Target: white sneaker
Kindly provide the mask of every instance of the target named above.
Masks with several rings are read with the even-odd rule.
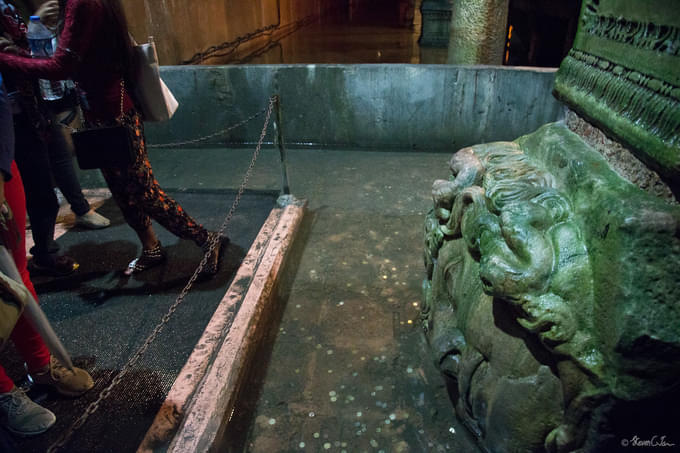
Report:
[[[14,387],[10,392],[0,394],[0,422],[6,427],[8,431],[21,436],[31,436],[43,433],[53,426],[56,420],[56,416],[50,411],[32,401],[21,389]]]
[[[81,216],[76,216],[76,225],[86,228],[91,229],[99,229],[107,227],[110,225],[110,220],[91,209],[85,214]]]

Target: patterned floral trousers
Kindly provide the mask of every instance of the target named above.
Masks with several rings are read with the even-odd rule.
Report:
[[[183,208],[163,191],[158,182],[154,177],[146,149],[143,123],[137,113],[131,112],[123,117],[123,124],[127,125],[133,132],[134,147],[136,151],[136,158],[134,163],[130,166],[118,168],[105,168],[101,170],[114,199],[120,208],[127,223],[137,232],[145,231],[151,224],[152,219],[180,238],[192,240],[199,246],[203,245],[207,239],[208,233],[206,229],[185,212]]]

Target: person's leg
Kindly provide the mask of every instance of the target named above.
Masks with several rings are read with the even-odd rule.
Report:
[[[150,217],[144,213],[140,206],[136,201],[138,198],[137,192],[138,188],[136,184],[131,184],[130,181],[134,181],[134,171],[130,171],[126,169],[112,168],[106,168],[101,171],[114,200],[119,207],[127,223],[137,234],[144,249],[154,247],[158,241],[152,228]]]
[[[50,129],[50,136],[48,142],[48,155],[51,168],[55,183],[69,203],[72,211],[78,216],[86,214],[90,209],[90,204],[84,196],[73,165],[73,159],[70,151],[58,124],[54,124]]]
[[[75,170],[72,153],[64,135],[63,128],[58,121],[58,116],[54,115],[53,124],[50,130],[50,137],[48,141],[48,152],[51,170],[55,183],[70,205],[71,209],[76,216],[76,225],[92,229],[104,228],[110,225],[109,219],[94,211],[84,195]]]
[[[140,183],[145,185],[145,193],[142,199],[142,208],[150,217],[179,238],[193,240],[197,245],[202,246],[208,238],[208,232],[202,225],[198,223],[171,197],[166,194],[153,176],[151,167],[147,158],[144,163],[144,167],[147,171]]]
[[[165,254],[152,226],[150,217],[144,213],[137,202],[138,197],[136,193],[140,190],[137,184],[130,184],[135,180],[134,169],[107,168],[101,170],[108,187],[112,194],[112,197],[119,207],[128,225],[135,231],[142,245],[142,251],[140,256],[132,260],[125,271],[126,275],[142,271],[160,264],[165,261]]]
[[[24,182],[26,201],[26,206],[31,223],[31,228],[35,245],[31,253],[35,256],[41,256],[49,253],[54,250],[53,240],[55,223],[58,210],[58,202],[53,190],[51,173],[46,144],[30,121],[23,114],[15,116],[15,124],[16,148],[15,159]]]
[[[0,82],[0,115],[0,148],[0,152],[11,156],[14,152],[15,138],[11,111],[8,104],[8,100],[4,86]],[[4,185],[4,189],[5,197],[10,207],[16,204],[17,200],[24,199],[23,188],[19,193],[11,187],[11,179],[6,185],[2,180],[0,183]],[[4,394],[9,392],[14,388],[14,384],[5,371],[0,364],[0,394]],[[25,243],[21,243],[21,231],[25,229],[25,208],[23,214],[19,213],[23,218],[22,222],[17,227],[19,234],[17,247],[22,246],[25,248]],[[12,162],[11,172],[13,177],[17,173],[15,164]],[[21,205],[16,208],[21,210]],[[24,263],[26,256],[24,252]]]
[[[10,392],[14,387],[14,383],[10,377],[6,373],[3,367],[0,364],[0,394]]]
[[[212,274],[216,273],[219,257],[220,238],[212,237],[206,229],[195,221],[175,200],[164,192],[155,178],[146,152],[143,125],[138,117],[127,118],[135,132],[138,156],[134,165],[123,169],[101,169],[104,177],[127,222],[137,233],[143,245],[143,252],[140,258],[130,263],[129,273],[140,271],[146,268],[142,266],[133,267],[145,258],[144,251],[158,250],[160,255],[160,246],[151,247],[158,243],[150,226],[152,218],[173,234],[183,239],[188,239],[193,241],[207,252],[207,247],[219,242],[208,265],[207,273]],[[149,260],[155,264],[161,260],[160,256]]]
[[[197,245],[201,247],[208,257],[203,273],[207,275],[215,275],[218,271],[222,246],[229,240],[221,237],[217,232],[210,232],[197,222],[171,197],[164,192],[155,178],[146,151],[143,124],[137,117],[133,118],[136,136],[140,137],[139,144],[140,159],[142,163],[136,173],[137,178],[143,188],[143,197],[139,202],[146,213],[170,232],[183,239],[193,240]]]
[[[15,163],[12,163],[12,179],[5,183],[5,196],[13,215],[16,227],[20,234],[16,244],[6,244],[11,254],[24,284],[37,301],[38,297],[31,280],[27,267],[25,236],[26,205],[24,199],[24,190],[21,176],[18,171]],[[42,339],[31,323],[22,315],[19,319],[10,337],[31,370],[43,368],[49,363],[50,357],[49,351]]]
[[[18,269],[24,284],[33,296],[37,298],[37,294],[32,283],[27,267],[26,244],[25,236],[26,226],[26,208],[24,187],[22,178],[15,162],[12,162],[12,179],[5,183],[5,194],[7,202],[12,212],[16,227],[19,233],[17,242],[15,247],[7,245],[10,252]]]
[[[146,152],[143,124],[138,117],[134,117],[130,120],[138,138],[137,145],[139,155],[134,169],[128,172],[130,185],[134,185],[132,192],[143,212],[179,238],[193,240],[197,245],[202,246],[208,240],[208,233],[206,229],[192,218],[175,200],[164,192],[155,178]]]
[[[48,429],[55,423],[56,419],[53,413],[30,400],[22,390],[15,387],[14,383],[6,373],[4,369],[0,364],[0,421],[11,432],[25,436],[40,434]],[[16,164],[12,163],[12,179],[5,183],[5,194],[7,202],[14,216],[17,228],[20,233],[16,244],[6,244],[13,256],[22,278],[28,289],[35,295],[35,291],[30,281],[26,267],[25,233],[25,221],[26,213],[23,188]],[[45,366],[49,363],[50,355],[44,343],[31,324],[21,315],[10,337],[22,356],[34,369]]]
[[[18,351],[26,363],[27,368],[35,383],[53,386],[59,393],[69,396],[77,396],[90,389],[94,384],[89,374],[81,369],[67,370],[52,358],[48,349],[40,335],[26,316],[22,315],[19,319],[10,337]],[[27,269],[25,237],[25,225],[26,211],[22,179],[16,165],[12,163],[12,179],[5,183],[5,196],[13,215],[16,227],[20,234],[16,243],[7,245],[24,284],[36,300],[39,300]],[[9,383],[0,376],[0,383],[6,388]]]
[[[53,189],[51,169],[46,144],[30,121],[22,115],[15,115],[16,149],[15,158],[24,182],[26,198],[26,206],[31,224],[31,231],[35,245],[30,251],[34,258],[33,263],[35,269],[54,275],[67,275],[76,270],[79,265],[69,258],[57,255],[59,247],[54,238],[55,223],[58,211],[58,202]]]

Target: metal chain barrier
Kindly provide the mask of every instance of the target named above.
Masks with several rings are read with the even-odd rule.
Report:
[[[215,57],[224,57],[234,53],[239,46],[243,43],[251,40],[261,35],[268,34],[269,31],[278,28],[280,24],[274,24],[261,28],[247,34],[239,37],[232,41],[222,43],[218,45],[211,46],[204,51],[196,53],[193,57],[180,63],[180,64],[184,65],[201,64],[204,60]]]
[[[196,144],[210,139],[218,136],[223,135],[232,130],[242,126],[256,118],[265,113],[266,109],[262,109],[249,117],[227,128],[209,135],[194,139],[181,142],[175,142],[171,143],[146,145],[147,148],[161,148],[176,147]]]
[[[266,53],[273,48],[280,45],[280,41],[287,36],[294,33],[301,28],[317,20],[317,16],[311,15],[294,22],[280,27],[279,26],[277,38],[273,40],[271,39],[264,45],[241,58],[233,58],[228,60],[229,64],[243,64],[252,60]],[[267,35],[271,35],[274,33],[267,33]],[[233,53],[233,51],[228,53],[229,55]],[[215,55],[221,57],[224,55]]]
[[[196,53],[191,58],[180,63],[182,65],[191,65],[200,64],[209,59],[214,58],[225,58],[235,53],[240,46],[244,43],[263,36],[272,36],[276,30],[278,33],[278,37],[275,41],[271,41],[263,47],[239,60],[231,61],[229,63],[239,63],[245,60],[249,60],[267,51],[282,38],[291,34],[318,19],[317,15],[310,15],[301,19],[284,25],[274,24],[261,28],[233,40],[212,46],[201,52]]]
[[[49,447],[46,453],[55,453],[67,444],[75,431],[82,427],[89,417],[98,410],[102,401],[109,397],[113,389],[121,382],[123,378],[136,364],[169,321],[193,286],[219,242],[220,238],[230,222],[244,192],[258,157],[267,131],[273,108],[278,99],[278,94],[270,97],[263,128],[249,166],[244,175],[243,179],[233,203],[217,234],[210,238],[209,251],[205,253],[197,268],[166,314],[162,317],[160,322],[152,332],[106,388],[101,391],[97,399],[90,404],[83,413],[56,442]]]

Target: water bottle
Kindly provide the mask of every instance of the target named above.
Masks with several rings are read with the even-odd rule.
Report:
[[[27,36],[33,58],[48,58],[52,56],[56,47],[56,36],[45,25],[41,23],[39,16],[30,16]],[[65,88],[65,81],[58,81],[39,79],[39,84],[42,98],[51,101],[60,99],[64,96]]]

